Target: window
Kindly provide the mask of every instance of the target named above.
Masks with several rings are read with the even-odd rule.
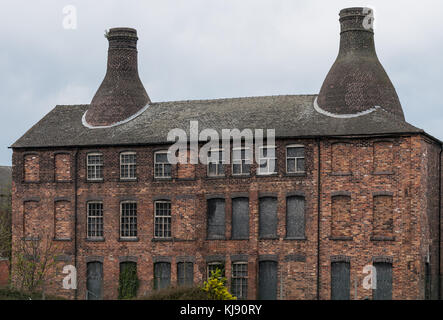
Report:
[[[128,262],[121,262],[120,265],[119,283],[118,296],[119,299],[128,299],[135,298],[137,295],[138,284],[137,267],[137,262],[126,261]]]
[[[39,181],[39,156],[34,154],[29,154],[31,155],[26,155],[24,158],[24,181],[27,182],[34,182]]]
[[[286,161],[287,173],[304,173],[305,171],[305,153],[304,146],[298,145],[292,145],[286,147]]]
[[[89,202],[87,205],[87,234],[88,238],[103,238],[103,204],[100,202]]]
[[[250,173],[250,169],[252,161],[252,154],[250,149],[248,148],[234,148],[233,151],[233,155],[232,174],[235,175],[249,175]]]
[[[208,176],[224,176],[224,153],[223,149],[213,149],[208,152]]]
[[[386,141],[381,141],[379,142],[374,142],[373,148],[374,150],[373,160],[374,162],[374,173],[391,173],[393,168],[394,156],[394,147],[392,142]]]
[[[351,174],[352,152],[352,144],[348,143],[339,142],[337,143],[333,143],[331,147],[332,152],[331,157],[332,173],[340,175],[347,175]]]
[[[247,299],[248,279],[248,266],[247,262],[236,262],[232,264],[232,276],[231,291],[233,295],[240,299]]]
[[[225,239],[225,199],[209,199],[207,205],[207,239]]]
[[[123,179],[136,179],[136,153],[132,152],[126,152],[120,154],[120,178]]]
[[[259,199],[259,238],[277,238],[277,198],[273,197],[264,197]]]
[[[171,201],[156,201],[155,206],[154,229],[155,227],[154,234],[155,238],[171,238]]]
[[[121,202],[121,209],[120,232],[120,238],[137,238],[137,202]]]
[[[286,205],[287,203],[286,210],[286,238],[305,238],[305,201],[304,197],[298,196],[292,196],[287,198]]]
[[[192,286],[193,284],[193,270],[194,266],[192,262],[181,262],[177,263],[177,277],[178,285],[181,286]]]
[[[224,277],[225,275],[225,266],[223,262],[212,262],[207,264],[207,277],[209,278],[212,274],[214,272],[218,269],[221,271],[221,277]]]
[[[39,210],[39,202],[35,201],[26,201],[23,205],[24,209],[23,222],[23,230],[25,238],[30,238],[35,239],[40,236],[41,229],[40,225],[42,217],[41,216],[41,210]]]
[[[384,262],[377,262],[373,264],[376,269],[376,288],[373,292],[373,300],[392,300],[392,264]]]
[[[88,154],[87,157],[87,179],[90,180],[102,180],[103,178],[103,158],[102,154],[96,153],[92,154]]]
[[[172,176],[172,166],[168,161],[168,151],[166,150],[162,150],[164,151],[159,151],[155,152],[154,157],[154,174],[155,178],[171,178]]]
[[[170,286],[171,276],[171,266],[169,262],[158,262],[154,264],[154,289],[158,290],[159,289],[164,289]]]
[[[332,201],[331,234],[332,237],[352,237],[351,211],[351,197],[349,196],[341,195],[332,197]]]
[[[232,239],[249,239],[249,198],[233,198],[232,201]]]
[[[333,262],[331,265],[331,300],[350,300],[350,262]]]
[[[392,196],[386,195],[381,196],[374,196],[373,201],[373,236],[389,237],[393,237],[393,201]]]
[[[259,163],[258,174],[263,175],[268,175],[276,173],[276,150],[275,146],[269,146],[265,147],[260,147],[260,154]]]

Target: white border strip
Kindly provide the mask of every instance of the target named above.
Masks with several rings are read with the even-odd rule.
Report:
[[[128,122],[134,119],[140,115],[145,111],[147,110],[150,105],[151,104],[148,104],[140,110],[138,112],[126,119],[107,126],[93,126],[87,123],[86,119],[86,115],[88,110],[86,110],[82,117],[82,125],[90,129],[100,129],[109,128],[123,124]]]
[[[378,106],[374,106],[374,107],[364,111],[353,114],[336,114],[326,111],[319,107],[317,100],[318,98],[317,96],[314,101],[314,109],[319,113],[325,115],[329,117],[336,118],[345,119],[350,118],[354,118],[369,114],[375,111],[380,108],[382,107]]]

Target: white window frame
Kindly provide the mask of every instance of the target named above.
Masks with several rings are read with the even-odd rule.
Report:
[[[232,263],[231,276],[231,286],[234,279],[245,279],[246,281],[246,290],[249,290],[248,289],[248,283],[249,273],[248,266],[248,262],[244,261],[238,261]],[[234,277],[234,265],[246,265],[246,269],[247,275],[246,277]],[[243,297],[243,299],[247,299],[247,291],[246,292],[246,297]],[[243,291],[243,287],[241,286],[240,285],[241,291]],[[241,292],[243,296],[244,296],[244,292]]]
[[[87,167],[86,168],[86,172],[87,180],[90,181],[102,181],[104,176],[104,171],[103,173],[104,166],[103,153],[88,153],[86,156],[86,163]],[[102,175],[100,178],[94,177],[96,178],[90,178],[89,175],[89,167],[94,167],[94,175],[97,176],[97,167],[101,167],[101,171]],[[101,156],[102,158],[102,164],[98,165],[99,164],[89,164],[89,157],[91,156]]]
[[[305,159],[305,157],[288,157],[288,149],[291,148],[301,148],[305,149],[305,146],[303,145],[298,144],[294,144],[292,145],[287,145],[285,150],[286,156],[285,160],[286,162],[286,173],[290,174],[305,173],[306,171],[307,170],[301,171],[297,171],[297,167],[298,159]],[[295,161],[295,171],[291,172],[289,172],[288,167],[288,160],[290,159],[294,159]],[[306,166],[306,161],[305,164]]]
[[[232,163],[231,168],[233,177],[234,176],[246,176],[250,175],[251,170],[251,166],[253,159],[248,159],[248,156],[249,152],[245,152],[245,159],[242,159],[241,155],[241,151],[244,150],[250,150],[250,148],[248,147],[235,147],[237,148],[232,148]],[[234,164],[240,164],[241,172],[239,173],[234,173]],[[234,159],[234,156],[235,152],[233,151],[237,151],[240,150],[240,159]],[[243,172],[243,165],[244,165],[248,165],[249,163],[249,172]],[[240,161],[240,163],[235,163],[235,161]],[[243,164],[243,160],[244,161],[246,162]],[[250,163],[247,162],[250,161]]]
[[[87,219],[86,223],[87,233],[87,239],[103,239],[104,237],[104,209],[103,202],[99,201],[90,201],[88,202],[87,203]],[[95,222],[94,222],[97,227],[97,221],[100,217],[101,219],[102,231],[102,235],[100,236],[94,235],[96,236],[90,236],[89,233],[89,224],[90,226],[89,219],[91,218],[95,218]],[[102,215],[100,216],[90,216],[90,204],[101,204],[102,208]]]
[[[159,150],[155,152],[154,153],[154,178],[157,179],[171,179],[172,177],[172,166],[169,162],[163,163],[157,163],[156,156],[158,154],[167,154],[171,153],[167,150]],[[156,165],[159,164],[157,165],[162,165],[162,175],[160,176],[159,177],[156,173]],[[165,176],[165,165],[170,165],[171,167],[171,172],[169,176]]]
[[[211,149],[207,152],[220,152],[222,153],[222,157],[221,162],[211,162],[209,160],[209,153],[208,155],[207,174],[208,177],[221,177],[225,176],[225,174],[224,169],[222,174],[219,173],[218,165],[221,163],[224,167],[225,163],[225,162],[223,159],[224,152],[225,152],[223,148],[215,148]],[[213,164],[215,163],[216,165],[216,174],[211,174],[209,170],[210,166],[208,166],[212,163]],[[225,167],[224,168],[225,170]]]
[[[138,235],[138,223],[137,219],[138,217],[138,213],[137,202],[135,201],[123,201],[121,202],[120,203],[120,239],[137,239]],[[123,229],[122,227],[123,221],[122,222],[123,216],[123,205],[126,204],[134,204],[136,205],[135,216],[135,236],[124,236],[122,235]],[[131,223],[129,223],[129,232],[131,232]],[[133,219],[134,219],[134,217],[130,217]]]
[[[154,238],[159,239],[171,239],[172,237],[172,202],[168,200],[156,200],[154,203]],[[169,217],[167,216],[161,215],[157,216],[157,203],[169,203],[170,205],[170,212]],[[163,232],[162,230],[163,235],[160,236],[156,235],[156,232],[157,218],[162,219],[163,219],[162,223],[163,227]],[[165,230],[164,225],[166,224],[164,221],[165,218],[169,218],[169,226],[170,236],[165,236]]]
[[[136,152],[124,152],[120,153],[120,179],[123,180],[135,180],[137,179],[136,164],[137,160],[136,159]],[[128,174],[129,176],[131,171],[130,169],[132,165],[134,168],[134,175],[132,178],[131,176],[125,177],[122,176],[122,166],[127,166],[128,168]],[[133,163],[123,163],[122,159],[124,155],[133,155],[135,156],[134,161]]]
[[[272,175],[277,173],[277,160],[276,149],[277,149],[275,145],[270,145],[272,146],[261,146],[259,147],[260,151],[260,155],[258,163],[257,172],[258,175],[264,175],[262,176],[268,175]],[[276,155],[272,158],[268,156],[264,157],[262,157],[260,156],[264,153],[260,150],[265,149],[269,149],[272,148],[274,149],[274,155]],[[261,166],[260,168],[261,160],[265,160],[263,159],[267,160],[266,172],[261,172]],[[275,161],[275,165],[273,173],[269,171],[269,160],[273,160]]]

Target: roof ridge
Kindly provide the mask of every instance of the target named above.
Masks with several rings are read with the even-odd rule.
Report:
[[[177,100],[165,101],[151,102],[151,104],[172,103],[179,103],[200,102],[216,102],[231,101],[236,100],[253,99],[266,98],[293,97],[311,97],[318,96],[318,94],[283,94],[282,95],[278,95],[256,96],[249,96],[239,97],[225,98],[203,99],[199,99],[191,100],[193,99],[183,100]]]

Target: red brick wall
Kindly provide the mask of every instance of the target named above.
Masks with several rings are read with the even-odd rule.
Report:
[[[71,171],[70,154],[66,154],[62,153],[63,154],[56,154],[55,157],[55,180],[58,181],[67,181],[71,180]]]
[[[250,300],[256,298],[258,263],[260,257],[270,255],[278,260],[278,291],[283,299],[315,299],[317,291],[317,187],[319,151],[315,139],[301,140],[277,140],[277,175],[266,177],[256,175],[256,164],[252,166],[250,177],[232,177],[230,165],[226,167],[224,178],[208,178],[206,166],[201,165],[173,166],[172,179],[156,180],[153,176],[153,154],[165,146],[134,147],[129,150],[137,152],[137,181],[120,181],[119,153],[128,147],[80,149],[78,153],[78,186],[77,197],[79,298],[84,299],[86,292],[86,263],[95,259],[103,261],[104,277],[104,299],[117,298],[119,263],[128,257],[137,261],[140,281],[140,294],[149,293],[153,287],[153,263],[159,259],[171,261],[171,284],[177,281],[177,262],[183,256],[194,257],[194,283],[200,283],[206,278],[206,260],[216,255],[225,262],[226,274],[230,286],[231,259],[233,255],[247,255],[249,275],[248,292]],[[385,141],[374,139],[322,140],[320,146],[321,167],[320,228],[320,299],[330,299],[330,262],[339,255],[350,260],[352,289],[356,280],[358,285],[357,298],[371,297],[371,292],[362,288],[364,266],[379,258],[393,259],[393,299],[414,299],[423,297],[423,275],[424,247],[431,242],[432,233],[425,231],[423,216],[435,215],[435,201],[439,201],[437,195],[429,202],[425,192],[433,183],[429,178],[435,171],[435,165],[425,166],[430,158],[422,156],[425,149],[434,154],[436,146],[427,146],[421,136],[391,138]],[[67,233],[67,220],[55,218],[57,212],[66,217],[67,207],[74,214],[74,181],[57,181],[55,177],[55,153],[61,151],[48,149],[38,151],[40,162],[40,183],[23,183],[23,150],[13,150],[13,240],[18,241],[21,236],[25,198],[35,198],[42,213],[39,224],[53,236],[54,232]],[[286,197],[295,193],[302,194],[306,197],[306,239],[286,240]],[[206,240],[206,214],[207,196],[223,196],[226,201],[226,240]],[[264,196],[277,196],[278,238],[273,240],[258,240],[258,198]],[[379,195],[391,194],[393,239],[373,239],[374,203]],[[249,240],[230,240],[232,197],[249,196]],[[154,202],[158,199],[169,199],[172,204],[172,225],[173,239],[169,241],[156,241],[153,236]],[[120,201],[136,200],[138,211],[138,241],[124,241],[119,238]],[[104,201],[104,241],[94,242],[86,240],[86,203],[93,200]],[[286,175],[285,170],[285,147],[289,144],[305,144],[306,174]],[[92,151],[102,151],[104,162],[104,182],[86,182],[86,154]],[[339,212],[346,212],[350,222],[337,225],[337,231],[346,238],[331,238],[333,197],[341,194],[349,194],[350,202],[337,207]],[[61,289],[61,266],[74,263],[74,240],[60,242],[65,259],[61,261],[53,291],[72,298],[74,292]],[[377,147],[380,142],[393,145],[387,150]],[[61,150],[70,154],[70,160],[75,158],[75,150]],[[393,156],[384,161],[382,155],[387,152]],[[67,205],[63,207],[56,200],[61,198]],[[62,227],[55,227],[53,222],[60,222]],[[70,170],[74,172],[74,160]],[[390,206],[386,201],[382,207]]]
[[[35,182],[39,181],[39,156],[34,154],[28,154],[30,155],[25,155],[24,160],[24,169],[23,167],[24,173],[24,181],[29,182]]]

